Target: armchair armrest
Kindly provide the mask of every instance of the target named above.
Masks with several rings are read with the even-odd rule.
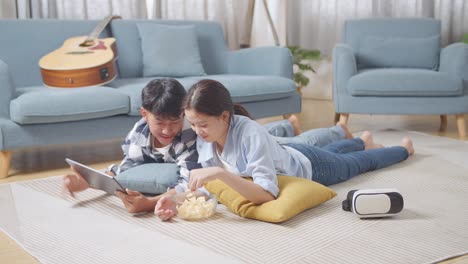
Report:
[[[288,48],[282,47],[261,47],[257,48],[251,48],[234,51],[228,51],[227,58],[227,70],[229,74],[260,75],[272,75],[284,77],[289,79],[293,79],[293,65],[292,56]]]
[[[440,63],[439,72],[445,72],[455,75],[462,78],[465,82],[468,81],[468,44],[462,43],[454,43],[447,46],[441,50],[440,59]]]
[[[15,89],[8,67],[8,65],[1,60],[0,61],[0,117],[9,118],[10,116],[10,103],[11,99],[13,99],[15,95]]]
[[[338,98],[340,94],[346,94],[346,86],[348,81],[351,77],[357,73],[357,68],[356,59],[354,53],[352,49],[349,45],[345,44],[337,44],[333,50],[333,91],[334,95],[335,107],[336,111],[339,112],[340,107]]]

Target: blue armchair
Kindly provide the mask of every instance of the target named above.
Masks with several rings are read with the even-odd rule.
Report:
[[[400,114],[441,115],[441,129],[446,128],[447,115],[452,114],[456,115],[459,137],[466,136],[464,114],[468,113],[468,45],[463,43],[455,43],[441,49],[440,44],[441,24],[439,20],[424,18],[381,18],[379,19],[359,19],[346,21],[344,26],[343,43],[337,44],[333,51],[333,94],[336,113],[340,115],[340,121],[347,123],[350,113],[369,114]]]

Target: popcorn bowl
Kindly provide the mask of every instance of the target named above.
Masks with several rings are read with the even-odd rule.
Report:
[[[176,215],[181,219],[194,221],[195,220],[201,220],[206,219],[210,217],[215,213],[218,202],[217,198],[213,196],[209,197],[207,201],[205,197],[196,197],[188,195],[183,201],[177,201],[177,206],[176,206],[178,214]]]

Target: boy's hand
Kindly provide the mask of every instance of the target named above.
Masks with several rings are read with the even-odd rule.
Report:
[[[68,193],[74,198],[74,192],[78,192],[86,190],[89,186],[88,182],[72,167],[71,166],[71,170],[76,174],[69,174],[63,177],[62,180],[62,190]]]
[[[161,197],[157,203],[154,210],[154,214],[159,217],[162,221],[166,221],[177,215],[177,211],[176,206],[177,204],[174,196],[172,195],[168,195]]]
[[[107,171],[104,173],[110,176],[113,177],[117,176],[111,171]]]
[[[124,193],[120,191],[115,191],[115,195],[121,199],[129,213],[136,213],[147,212],[152,211],[154,207],[158,200],[158,197],[154,197],[153,199],[150,199],[146,197],[140,193],[139,192],[126,189],[127,194]]]

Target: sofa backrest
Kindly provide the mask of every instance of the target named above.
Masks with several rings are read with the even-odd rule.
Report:
[[[355,54],[358,68],[389,67],[412,67],[419,68],[436,69],[439,61],[441,24],[439,20],[428,18],[375,18],[371,19],[362,19],[346,20],[343,32],[343,42],[351,46]]]
[[[222,28],[220,24],[216,22],[206,21],[165,20],[123,20],[112,20],[111,25],[112,33],[116,40],[119,57],[117,63],[119,70],[119,78],[137,78],[143,76],[143,65],[141,45],[141,41],[137,26],[138,23],[156,23],[170,25],[195,25],[198,40],[198,44],[201,58],[204,69],[207,74],[215,74],[225,72],[225,59],[227,48]]]
[[[16,87],[40,85],[43,83],[38,62],[43,56],[56,49],[62,46],[63,42],[70,37],[89,35],[100,21],[98,20],[67,20],[42,19],[38,20],[0,20],[0,29],[1,35],[0,48],[0,59],[7,64],[12,75],[13,81]],[[110,35],[108,27],[101,33],[100,37],[104,38]]]

